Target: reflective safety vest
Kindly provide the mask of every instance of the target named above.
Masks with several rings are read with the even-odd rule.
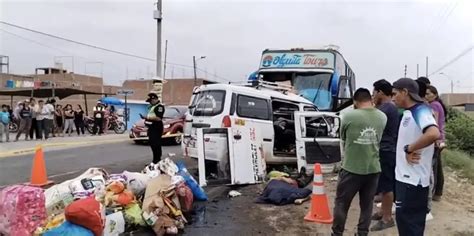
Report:
[[[157,106],[159,106],[159,104],[157,104],[155,105],[150,107],[147,115],[147,118],[154,118],[156,117],[156,113],[154,111]]]
[[[105,108],[96,106],[93,108],[94,114],[95,112],[94,117],[97,118],[103,118],[103,115],[104,109]]]

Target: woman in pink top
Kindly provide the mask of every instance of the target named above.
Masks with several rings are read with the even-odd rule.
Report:
[[[442,168],[441,157],[441,152],[445,146],[445,124],[447,120],[447,110],[445,106],[439,96],[438,90],[432,85],[428,85],[425,98],[429,102],[432,109],[440,131],[440,136],[435,145],[435,153],[433,159],[434,185],[433,201],[440,201],[443,191],[444,181],[444,177]]]

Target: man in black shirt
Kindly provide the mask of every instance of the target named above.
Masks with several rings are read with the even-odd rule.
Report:
[[[162,142],[163,124],[162,120],[165,109],[163,105],[161,105],[157,94],[153,93],[149,93],[146,102],[150,103],[148,114],[145,116],[141,114],[140,115],[142,119],[145,119],[145,124],[148,128],[149,144],[152,150],[153,156],[153,163],[157,163],[161,160],[162,152]]]
[[[371,229],[371,231],[378,231],[395,226],[394,220],[392,216],[392,208],[394,199],[395,177],[396,153],[396,149],[400,120],[400,116],[397,108],[392,101],[392,85],[386,80],[382,79],[377,81],[373,84],[374,88],[373,93],[373,99],[377,108],[383,112],[387,117],[387,123],[383,132],[380,147],[379,155],[382,172],[379,178],[377,190],[377,194],[381,194],[382,196],[381,210],[373,215],[372,219],[378,221]]]

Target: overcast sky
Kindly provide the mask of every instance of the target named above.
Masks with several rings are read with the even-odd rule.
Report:
[[[198,62],[198,67],[206,71],[211,79],[213,74],[232,81],[244,81],[249,74],[258,69],[262,50],[266,48],[290,48],[295,47],[314,48],[330,44],[338,45],[341,52],[348,61],[357,77],[357,85],[371,88],[373,81],[383,78],[393,81],[403,76],[404,64],[408,64],[408,76],[416,78],[416,63],[420,64],[420,74],[425,74],[425,57],[429,56],[429,72],[434,72],[473,44],[474,33],[473,20],[474,1],[464,0],[436,1],[261,1],[195,0],[191,1],[175,0],[163,0],[163,40],[168,39],[168,61],[185,66],[167,66],[166,78],[192,77],[192,56],[207,56]],[[74,40],[154,59],[156,52],[156,23],[153,19],[154,1],[10,1],[0,0],[0,20]],[[32,74],[36,67],[52,66],[55,56],[74,56],[74,73],[84,73],[87,65],[87,74],[100,75],[102,66],[97,61],[103,62],[103,75],[106,83],[118,85],[127,78],[150,78],[155,72],[154,62],[127,57],[97,50],[54,39],[0,24],[0,54],[10,56],[10,71],[19,74]],[[446,76],[437,73],[429,77],[442,92],[449,92],[450,79],[455,80],[455,92],[474,92],[474,57],[472,51],[442,71]],[[68,57],[55,58],[62,61],[66,69],[72,70],[72,59]]]

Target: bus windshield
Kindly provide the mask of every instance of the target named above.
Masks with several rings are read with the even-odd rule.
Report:
[[[296,90],[298,94],[309,100],[318,107],[319,110],[328,110],[331,108],[332,100],[331,94],[330,85],[332,74],[330,73],[296,73],[293,80],[293,85]]]

